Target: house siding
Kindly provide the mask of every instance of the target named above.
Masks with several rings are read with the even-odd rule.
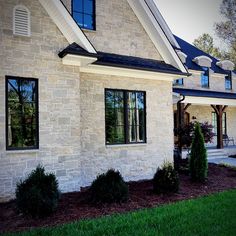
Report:
[[[83,184],[88,185],[100,173],[104,172],[109,168],[119,169],[126,180],[134,180],[152,178],[157,167],[161,165],[165,159],[173,162],[173,119],[171,82],[146,80],[147,79],[138,79],[114,76],[110,76],[82,73],[80,86],[81,92],[81,135],[82,139],[81,146],[81,161]],[[146,91],[146,106],[147,144],[105,145],[105,111],[104,96],[105,88],[139,90]]]
[[[55,173],[59,181],[61,191],[71,191],[80,189],[80,161],[79,157],[80,149],[80,98],[79,91],[80,87],[79,74],[79,69],[72,66],[63,66],[60,59],[57,54],[62,49],[66,47],[68,43],[37,0],[21,0],[8,1],[0,0],[0,28],[0,54],[1,58],[0,63],[0,167],[0,202],[14,196],[16,182],[25,178],[30,171],[36,167],[38,163],[42,164],[47,171]],[[6,151],[5,128],[5,75],[37,78],[39,83],[39,137],[40,141],[38,150],[16,151]],[[12,25],[13,7],[17,4],[23,4],[28,7],[31,13],[32,35],[29,37],[13,36]]]

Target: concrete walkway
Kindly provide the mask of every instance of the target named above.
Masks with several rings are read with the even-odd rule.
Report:
[[[235,166],[236,168],[236,158],[222,157],[224,158],[212,158],[208,159],[209,164],[210,163],[221,164],[227,164],[233,166]]]

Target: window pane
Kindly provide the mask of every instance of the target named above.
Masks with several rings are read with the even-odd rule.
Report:
[[[74,19],[77,23],[79,26],[83,27],[84,26],[83,21],[83,14],[81,13],[74,12],[73,15]]]
[[[204,70],[201,75],[201,83],[202,87],[209,87],[209,69],[206,67],[201,68]]]
[[[82,14],[83,10],[83,0],[73,0],[73,11],[81,12]]]
[[[84,14],[84,23],[83,27],[89,29],[94,29],[94,27],[93,16],[91,15]]]
[[[88,14],[93,15],[94,10],[93,7],[93,0],[84,0],[84,13]]]
[[[9,79],[8,82],[7,105],[8,111],[7,109],[8,115],[7,125],[8,137],[8,147],[14,148],[18,148],[37,147],[37,114],[36,105],[37,107],[36,101],[37,99],[36,82],[32,80],[22,79]]]

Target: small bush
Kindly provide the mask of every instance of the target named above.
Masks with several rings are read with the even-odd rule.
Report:
[[[92,202],[99,203],[103,203],[124,202],[128,200],[128,187],[126,183],[124,181],[119,171],[114,171],[112,168],[105,173],[98,176],[93,182],[90,188]]]
[[[35,217],[43,217],[48,215],[52,213],[56,209],[58,202],[59,196],[58,183],[54,174],[45,174],[44,167],[39,166],[34,170],[33,170],[25,180],[18,183],[16,190],[16,200],[17,208],[23,213]]]
[[[179,178],[178,174],[174,169],[173,165],[171,163],[165,162],[162,167],[163,168],[158,168],[154,176],[153,181],[153,189],[155,193],[171,193],[178,192],[179,188]]]
[[[190,170],[190,174],[191,178],[193,181],[204,182],[207,176],[208,163],[207,162],[207,154],[204,142],[204,139],[203,134],[202,134],[200,125],[197,123],[195,126],[194,132],[194,136],[191,149],[190,158],[190,166],[189,164]]]

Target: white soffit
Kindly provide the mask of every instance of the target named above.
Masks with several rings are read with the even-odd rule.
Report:
[[[163,18],[160,19],[160,14],[156,6],[153,1],[153,0],[148,1],[148,3],[144,0],[127,0],[137,17],[149,36],[152,41],[164,60],[167,64],[170,64],[182,71],[182,72],[187,73],[187,71],[171,44],[171,43],[166,35],[163,30],[161,24],[166,24]]]
[[[66,65],[80,66],[81,67],[86,66],[90,64],[91,64],[97,60],[97,58],[95,57],[90,57],[75,55],[68,54],[62,58],[62,62],[65,66]]]
[[[70,44],[75,42],[90,53],[96,53],[96,51],[92,45],[86,37],[82,31],[73,19],[72,17],[64,6],[60,0],[39,0],[39,1],[45,9],[46,11],[52,19],[62,33]]]
[[[215,64],[224,70],[230,70],[230,71],[234,69],[234,65],[235,66],[233,62],[229,60],[222,60],[224,61],[220,61]]]
[[[211,67],[212,61],[212,59],[206,56],[202,55],[202,56],[195,57],[193,60],[195,63],[202,67]]]
[[[185,97],[185,101],[184,99],[183,103],[188,103],[200,105],[212,105],[210,104],[217,105],[221,105],[236,106],[236,99],[226,99],[218,98],[202,97],[186,96]]]

